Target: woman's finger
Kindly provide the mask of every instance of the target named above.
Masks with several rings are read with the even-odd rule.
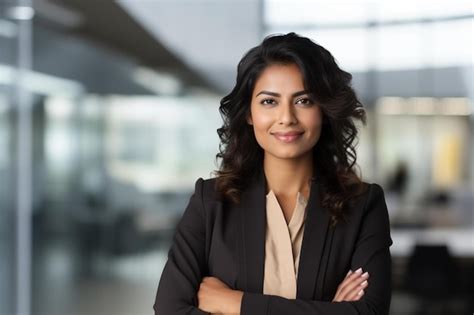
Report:
[[[339,301],[340,293],[341,291],[347,284],[351,275],[355,273],[359,273],[359,270],[358,270],[355,272],[354,272],[351,270],[349,270],[342,282],[338,285],[336,293],[334,297],[333,301]]]
[[[347,300],[351,301],[355,301],[360,299],[364,293],[368,285],[368,281],[366,280],[365,279],[362,283],[357,286],[353,288],[353,290],[348,293],[346,297]]]
[[[353,272],[350,270],[344,279],[339,285],[338,288],[337,293],[341,293],[339,292],[350,283],[359,277],[362,273],[362,269],[360,268]]]
[[[367,280],[369,276],[370,275],[366,272],[361,275],[357,277],[349,279],[352,280],[346,284],[340,291],[340,295],[342,299],[346,299],[348,295],[354,291],[355,290],[360,291],[356,289],[359,288],[357,287],[366,280]]]

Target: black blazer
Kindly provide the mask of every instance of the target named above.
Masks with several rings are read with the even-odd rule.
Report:
[[[263,294],[266,216],[266,181],[262,170],[247,189],[243,191],[240,205],[219,201],[214,187],[215,179],[197,179],[195,186],[195,191],[178,225],[159,284],[154,305],[155,315],[180,314],[208,314],[198,309],[196,296],[202,277],[215,276],[232,288],[244,291],[241,307],[241,315],[284,314],[345,315],[388,314],[391,297],[391,258],[389,248],[391,244],[389,218],[382,188],[376,184],[370,184],[366,192],[358,197],[347,213],[347,222],[338,224],[331,229],[329,212],[318,205],[318,183],[314,178],[307,206],[307,216],[300,255],[297,284],[297,298],[291,299]],[[339,285],[350,269],[355,270],[360,267],[369,273],[368,285],[362,298],[355,302],[331,302]]]

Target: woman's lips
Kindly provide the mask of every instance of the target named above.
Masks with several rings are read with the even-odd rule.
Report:
[[[273,133],[274,136],[279,140],[286,143],[290,143],[295,141],[301,137],[303,133],[301,132],[291,132],[287,133]]]

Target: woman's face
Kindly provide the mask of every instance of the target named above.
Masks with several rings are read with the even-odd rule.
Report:
[[[269,155],[279,159],[292,159],[301,158],[312,153],[312,149],[319,139],[322,125],[322,111],[304,88],[303,78],[298,66],[294,64],[283,65],[279,63],[266,67],[257,80],[252,94],[250,110],[250,115],[247,120],[253,127],[256,140],[265,152],[265,156]]]

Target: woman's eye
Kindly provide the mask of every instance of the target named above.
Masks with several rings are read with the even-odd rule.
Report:
[[[305,98],[297,100],[297,102],[295,103],[306,105],[312,105],[313,103],[314,102],[310,99],[308,98]]]
[[[261,101],[261,104],[265,105],[269,105],[274,104],[274,100],[272,99],[265,99]]]

